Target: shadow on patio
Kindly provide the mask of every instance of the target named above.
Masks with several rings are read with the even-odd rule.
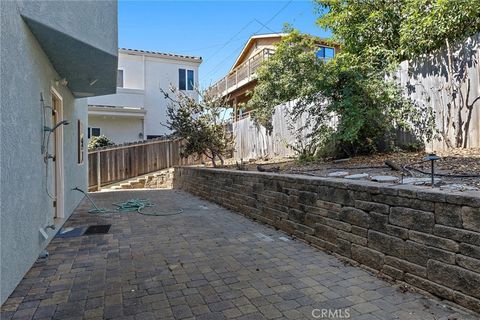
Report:
[[[439,319],[453,317],[460,319],[476,319],[473,315],[454,309],[415,293],[405,292],[359,268],[346,265],[334,257],[288,237],[283,233],[185,193],[173,190],[143,190],[96,193],[91,196],[99,207],[114,208],[112,204],[135,198],[148,199],[158,206],[145,211],[173,212],[183,209],[182,214],[167,216],[145,216],[136,212],[95,215],[87,213],[92,205],[85,199],[63,228],[111,224],[108,234],[79,236],[68,238],[55,238],[47,249],[51,255],[45,260],[38,260],[2,308],[2,319],[188,319],[311,319],[322,314],[322,309],[355,319]]]

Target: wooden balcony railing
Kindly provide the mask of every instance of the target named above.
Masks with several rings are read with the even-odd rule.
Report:
[[[226,95],[239,87],[239,83],[243,85],[245,80],[248,79],[248,83],[255,75],[257,70],[261,63],[270,57],[275,51],[272,49],[265,48],[238,66],[227,75],[218,81],[207,90],[212,95],[221,97]]]

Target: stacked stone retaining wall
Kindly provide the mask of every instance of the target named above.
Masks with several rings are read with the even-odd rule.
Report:
[[[181,189],[268,224],[304,240],[313,245],[343,256],[391,277],[473,310],[480,313],[480,194],[471,192],[455,192],[411,186],[385,185],[367,181],[347,181],[343,179],[322,178],[305,176],[186,167],[175,168],[173,187]]]

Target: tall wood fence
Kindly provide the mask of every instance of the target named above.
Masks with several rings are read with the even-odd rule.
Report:
[[[273,129],[271,133],[268,133],[265,127],[256,124],[252,118],[248,117],[233,123],[233,128],[235,139],[234,159],[241,160],[255,159],[263,157],[289,157],[295,155],[295,151],[291,146],[297,146],[301,144],[308,144],[309,140],[306,136],[311,132],[307,125],[307,119],[308,115],[304,114],[295,121],[292,118],[289,111],[294,105],[294,100],[275,107],[275,111],[272,117],[272,123]]]
[[[480,148],[480,32],[463,41],[451,46],[451,58],[446,48],[432,55],[419,57],[413,60],[402,62],[398,71],[397,76],[407,95],[419,105],[431,107],[435,114],[435,123],[438,135],[426,146],[428,150],[442,150],[448,148],[447,139],[453,147]],[[448,89],[451,85],[457,91],[454,95]],[[449,76],[449,68],[452,74]]]
[[[183,158],[180,156],[181,148],[183,144],[183,140],[156,140],[151,141],[99,149],[88,153],[88,180],[89,190],[97,190],[102,186],[143,175],[152,172],[176,166],[199,164],[203,160],[193,157]]]

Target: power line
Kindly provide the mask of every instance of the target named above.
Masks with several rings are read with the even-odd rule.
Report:
[[[213,67],[211,71],[206,74],[205,77],[206,77],[218,70],[219,65],[220,66],[233,55],[239,50],[243,48],[245,46],[242,44],[243,45],[237,48],[233,51],[219,63]]]
[[[293,0],[291,0],[285,4],[280,10],[265,23],[265,25],[267,25],[275,19],[282,11],[288,7]],[[257,31],[258,33],[261,29],[258,31]]]
[[[265,24],[256,19],[252,19],[241,31],[236,34],[233,38],[246,28],[249,25],[253,22],[256,22],[262,25],[254,34],[254,35],[261,31],[264,27],[270,30],[271,30],[268,26],[268,24],[274,20],[280,13],[288,7],[293,0],[290,0],[271,17]],[[236,52],[242,48],[244,46],[242,46],[236,49],[229,55],[218,64],[209,72],[207,74],[205,77],[217,71],[218,67],[220,66]],[[215,52],[215,54],[217,53],[226,46],[225,44],[225,46]],[[278,32],[273,32],[276,33]]]
[[[266,25],[264,24],[260,21],[256,19],[254,20],[265,28],[270,31],[274,34],[279,34],[279,33],[273,30]]]
[[[223,49],[231,42],[235,39],[235,37],[245,30],[245,29],[255,21],[255,19],[252,19],[245,25],[233,36],[225,43],[222,46],[222,47],[215,51],[207,60],[207,61],[209,60],[217,54]]]
[[[183,49],[178,51],[180,51],[184,52],[193,51],[198,51],[205,50],[218,47],[224,45],[224,43],[220,43],[218,44],[214,44],[209,46],[197,48],[191,49]],[[232,42],[236,42],[244,39],[242,38],[238,38],[233,40],[232,41]]]

